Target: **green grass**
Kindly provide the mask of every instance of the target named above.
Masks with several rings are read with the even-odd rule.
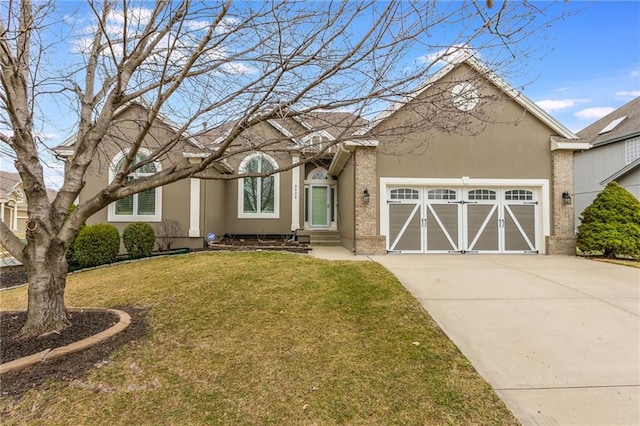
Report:
[[[602,262],[615,264],[632,267],[640,269],[640,260],[620,259],[597,258],[596,258],[593,260],[596,260]]]
[[[69,275],[67,290],[67,306],[111,306],[127,304],[152,306],[148,317],[154,331],[142,343],[115,353],[114,362],[93,372],[82,386],[57,384],[27,393],[15,406],[7,397],[0,400],[0,411],[11,411],[2,424],[152,424],[307,425],[356,424],[369,425],[512,424],[518,423],[487,384],[392,275],[374,262],[330,262],[305,256],[276,253],[216,253],[148,260]],[[0,308],[25,308],[26,292],[24,288],[1,293]],[[87,386],[109,390],[105,393],[86,390]]]

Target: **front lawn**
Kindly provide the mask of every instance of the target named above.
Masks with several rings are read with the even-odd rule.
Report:
[[[140,305],[152,307],[148,316],[153,332],[141,343],[115,353],[114,362],[98,368],[80,384],[54,383],[26,394],[17,403],[5,396],[0,401],[0,409],[5,415],[2,424],[227,424],[231,425],[348,424],[376,425],[517,424],[502,402],[397,280],[381,266],[373,262],[331,262],[300,255],[277,253],[208,253],[157,259],[115,266],[69,275],[67,287],[67,306],[95,306]],[[0,293],[0,309],[26,308],[26,287]]]

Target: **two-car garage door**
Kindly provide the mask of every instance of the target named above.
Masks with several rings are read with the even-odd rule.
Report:
[[[537,233],[538,213],[537,191],[533,188],[493,187],[474,188],[452,187],[390,187],[387,192],[388,224],[387,251],[392,252],[445,253],[459,252],[502,253],[537,253],[538,249]]]

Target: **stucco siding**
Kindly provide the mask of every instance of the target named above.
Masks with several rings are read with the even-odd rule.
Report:
[[[436,92],[447,90],[449,84],[428,89],[410,106],[404,107],[375,129],[380,141],[378,163],[378,177],[430,177],[449,178],[466,176],[474,178],[537,178],[552,179],[549,135],[555,134],[548,126],[526,112],[522,106],[502,95],[500,90],[486,81],[478,80],[476,84],[483,100],[471,114],[456,113],[457,129],[441,130],[445,123],[433,126],[428,121],[439,114],[438,104],[450,102],[450,95]],[[461,66],[446,78],[452,80],[467,78],[469,69]],[[419,122],[418,117],[427,117],[427,122]]]
[[[338,177],[338,191],[337,220],[338,231],[340,235],[342,246],[349,250],[354,250],[355,223],[355,196],[354,192],[355,184],[355,174],[354,159],[352,155]]]
[[[279,234],[286,235],[291,234],[291,175],[291,171],[286,171],[279,174],[279,217],[274,219],[246,218],[238,218],[239,205],[238,200],[238,186],[242,180],[231,180],[225,182],[225,224],[223,232],[230,234],[241,234],[262,235]],[[280,162],[284,159],[279,159],[278,164],[285,165]]]
[[[205,237],[210,233],[214,233],[218,236],[222,236],[225,228],[225,221],[226,185],[224,180],[201,179],[201,197],[200,201],[201,217],[200,233]]]
[[[146,115],[141,107],[135,106],[124,111],[116,117],[117,124],[105,138],[105,142],[100,150],[94,157],[86,173],[85,185],[79,196],[81,202],[85,202],[100,192],[103,188],[109,184],[109,173],[114,159],[121,151],[122,141],[131,141],[136,137],[138,130],[137,120]],[[190,198],[189,179],[162,186],[161,210],[160,219],[156,223],[163,219],[172,219],[180,222],[182,229],[182,237],[188,238]],[[170,138],[174,136],[173,130],[162,124],[158,124],[152,128],[142,144],[142,148],[151,150]],[[133,221],[109,221],[108,212],[109,207],[105,207],[86,220],[88,225],[99,223],[109,223],[115,226],[121,234],[126,226]],[[186,142],[180,142],[175,150],[171,152],[168,159],[160,164],[162,168],[186,161],[182,156],[182,148]],[[200,240],[193,242],[186,240],[181,246],[196,246],[201,245]],[[144,221],[144,217],[141,216],[138,221]],[[174,244],[174,248],[180,246]]]

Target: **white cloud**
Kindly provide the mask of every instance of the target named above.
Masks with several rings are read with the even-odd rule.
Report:
[[[572,88],[567,86],[565,87],[561,87],[554,90],[554,92],[563,92],[568,91]]]
[[[57,160],[55,162],[51,161],[45,163],[43,171],[46,186],[50,189],[59,190],[62,186],[64,182],[64,163]]]
[[[637,91],[619,91],[615,93],[615,96],[620,97],[630,98],[634,98],[640,96],[640,90],[635,90]]]
[[[238,75],[245,75],[254,73],[256,71],[255,68],[246,65],[240,62],[230,62],[222,64],[222,68],[226,73]]]
[[[588,99],[561,99],[557,100],[543,100],[536,102],[538,106],[549,112],[560,110],[573,107],[580,103],[588,102]]]
[[[640,71],[638,70],[633,70],[630,74],[630,76],[634,78],[639,77],[640,77]]]
[[[597,120],[614,111],[616,109],[612,107],[594,107],[585,109],[575,112],[574,116],[581,119],[590,120]]]
[[[126,15],[126,19],[128,22],[128,26],[133,26],[146,25],[152,17],[153,12],[151,9],[138,7],[132,7],[127,10]],[[111,10],[107,16],[106,21],[114,23],[119,27],[122,28],[125,22],[125,12],[122,10]]]
[[[471,50],[470,46],[466,44],[457,44],[423,56],[419,56],[418,60],[428,64],[435,63],[442,61],[448,62],[455,60],[457,56],[465,53]]]

